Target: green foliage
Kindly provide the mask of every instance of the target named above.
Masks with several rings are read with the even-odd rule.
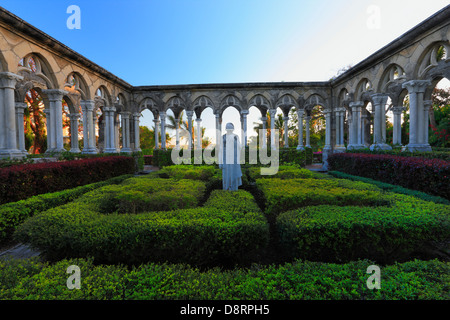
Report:
[[[290,179],[288,181],[276,178],[271,179],[256,179],[256,187],[262,192],[265,210],[268,215],[275,216],[282,212],[306,206],[323,205],[327,204],[341,206],[356,205],[360,206],[381,205],[386,204],[389,200],[385,199],[378,188],[372,185],[359,182],[354,182],[343,179]]]
[[[285,254],[290,257],[326,262],[344,262],[359,259],[369,258],[380,263],[389,263],[410,259],[412,254],[424,250],[424,246],[432,243],[447,242],[450,238],[450,222],[448,214],[448,206],[422,201],[415,198],[402,195],[391,195],[391,205],[376,207],[361,207],[347,206],[343,207],[327,205],[302,208],[283,213],[278,216],[276,223],[281,245],[285,250]]]
[[[401,186],[394,185],[367,178],[352,175],[337,171],[329,171],[328,174],[340,179],[348,179],[354,181],[358,181],[372,184],[376,186],[385,191],[408,195],[427,201],[431,201],[437,203],[450,205],[450,201],[446,199],[437,196],[433,196],[422,192],[401,187]]]
[[[119,184],[124,180],[131,177],[130,175],[122,175],[108,180],[58,192],[44,194],[32,197],[18,202],[5,204],[0,206],[0,243],[9,239],[16,228],[18,226],[26,219],[38,213],[73,201],[84,194],[88,192],[107,185]]]
[[[277,174],[273,175],[261,175],[261,167],[249,167],[247,173],[249,181],[254,181],[260,178],[273,178],[284,179],[307,178],[311,178],[315,175],[311,171],[300,167],[299,165],[280,165]]]
[[[89,193],[71,203],[47,211],[27,220],[16,232],[16,239],[29,243],[43,252],[50,259],[59,259],[65,257],[95,257],[96,262],[139,264],[148,261],[162,261],[183,262],[201,265],[218,263],[223,264],[244,262],[258,254],[264,249],[268,241],[268,224],[249,194],[238,192],[233,202],[227,193],[215,194],[205,207],[196,208],[205,188],[204,182],[196,180],[181,180],[141,177],[128,179],[120,185],[104,187]]]
[[[79,259],[63,260],[51,265],[34,260],[16,261],[0,261],[0,300],[21,300],[25,299],[42,300],[236,300],[425,300],[449,300],[450,264],[436,260],[428,261],[417,260],[405,263],[382,267],[381,290],[371,290],[367,288],[367,268],[374,263],[368,260],[356,261],[345,264],[331,264],[303,261],[297,261],[277,266],[273,265],[265,266],[256,265],[248,269],[221,270],[216,268],[203,271],[184,264],[146,264],[130,269],[121,265],[111,266],[94,264],[92,260]],[[69,265],[76,265],[80,267],[82,277],[80,290],[68,290],[66,284],[68,276],[66,270]]]
[[[201,166],[199,165],[174,165],[165,167],[159,171],[159,176],[164,177],[173,178],[178,180],[181,179],[191,179],[204,181],[208,181],[212,179],[221,179],[221,172],[216,166],[206,165]]]

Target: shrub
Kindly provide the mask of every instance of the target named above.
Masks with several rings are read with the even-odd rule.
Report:
[[[390,184],[382,182],[367,178],[352,175],[337,171],[329,171],[328,174],[340,179],[348,179],[354,181],[358,181],[372,184],[376,186],[385,191],[408,195],[427,201],[430,201],[436,203],[450,205],[450,201],[446,199],[437,196],[433,196],[422,192],[413,190]]]
[[[165,150],[161,149],[154,149],[153,152],[153,165],[157,167],[162,168],[166,166],[169,166],[174,165],[171,159],[171,154],[172,150],[170,149]]]
[[[384,199],[379,189],[373,185],[341,179],[295,179],[283,180],[275,178],[273,179],[256,179],[256,186],[262,194],[262,200],[264,203],[265,212],[270,216],[275,216],[282,212],[302,207],[326,204],[342,206],[355,205],[364,206],[388,204],[388,200]]]
[[[446,161],[450,161],[450,149],[442,148],[433,148],[433,152],[414,152],[402,151],[401,149],[387,150],[379,150],[361,149],[347,150],[346,153],[360,154],[362,153],[366,154],[389,155],[399,156],[404,157],[415,157],[427,159],[440,159]]]
[[[160,170],[158,175],[161,177],[165,177],[177,179],[191,179],[205,181],[209,181],[214,178],[215,179],[221,179],[221,171],[215,166],[201,165],[175,165],[171,166],[167,166]]]
[[[261,175],[261,167],[252,167],[248,168],[248,173],[247,171],[249,181],[254,181],[260,178],[274,178],[283,179],[306,178],[313,178],[313,173],[309,170],[300,167],[296,165],[280,165],[277,174],[273,175]]]
[[[450,240],[450,222],[448,218],[448,206],[436,204],[401,195],[391,195],[393,205],[381,207],[343,207],[327,205],[303,208],[283,213],[278,216],[276,223],[281,244],[284,249],[286,256],[310,260],[328,262],[342,262],[367,258],[382,263],[389,263],[410,259],[413,254],[419,252],[423,253],[425,246],[435,243],[444,242]]]
[[[138,264],[150,261],[160,261],[183,262],[200,265],[213,264],[243,263],[263,250],[268,242],[268,225],[261,211],[247,212],[247,208],[254,208],[254,200],[246,194],[238,195],[237,206],[232,208],[231,201],[225,209],[216,204],[227,202],[227,194],[215,195],[205,208],[181,209],[169,211],[156,211],[137,214],[128,214],[100,213],[106,208],[114,210],[116,206],[111,205],[116,197],[110,197],[107,187],[88,194],[69,204],[49,210],[25,221],[16,232],[16,238],[37,248],[52,260],[67,257],[94,257],[97,262]],[[139,179],[154,182],[152,186],[156,188],[165,183],[178,183],[174,180],[164,179]],[[187,181],[194,185],[201,185],[201,181],[187,180],[179,180],[179,187],[186,186]],[[179,190],[178,198],[182,198],[182,192],[188,192],[189,186]],[[159,205],[172,206],[165,198]],[[155,211],[161,208],[157,205],[153,205],[155,201],[150,204]],[[124,187],[133,183],[130,179],[124,182]],[[138,186],[143,190],[147,186]],[[173,199],[174,203],[181,200]],[[196,189],[193,193],[200,193]]]
[[[21,300],[25,299],[44,300],[206,300],[376,300],[449,300],[449,284],[450,264],[436,260],[428,261],[414,261],[382,267],[381,290],[371,290],[367,288],[367,268],[375,262],[366,260],[352,262],[345,264],[331,264],[301,261],[279,265],[262,266],[256,265],[249,269],[220,270],[216,268],[203,271],[184,264],[145,264],[130,270],[120,265],[115,266],[95,265],[92,260],[78,259],[60,261],[52,265],[34,260],[16,261],[0,261],[0,300]],[[76,265],[81,268],[81,290],[68,290],[66,284],[68,275],[66,271],[69,265]],[[172,314],[179,314],[178,308]]]
[[[108,157],[61,162],[21,165],[0,169],[0,204],[22,200],[35,195],[59,191],[109,179],[113,177],[135,172],[135,164],[132,157],[122,156],[113,156]]]
[[[106,185],[119,184],[124,180],[131,177],[131,175],[125,175],[113,178],[106,181],[90,184],[67,190],[51,193],[36,196],[13,203],[8,203],[0,206],[0,243],[9,239],[16,228],[18,226],[27,218],[44,211],[65,204],[74,200],[86,193]]]
[[[338,171],[402,186],[406,188],[421,191],[450,200],[450,190],[449,186],[450,172],[450,162],[438,159],[427,159],[412,157],[403,157],[387,155],[357,154],[353,153],[332,154],[328,159],[330,171]]]

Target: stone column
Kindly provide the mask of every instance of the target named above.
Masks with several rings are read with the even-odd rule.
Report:
[[[94,117],[93,113],[95,105],[95,102],[91,100],[81,101],[81,106],[83,114],[83,133],[84,145],[82,153],[85,154],[95,154],[98,152],[96,148],[95,138]]]
[[[423,107],[424,115],[424,143],[426,146],[426,147],[430,146],[431,149],[431,147],[429,144],[429,128],[430,124],[429,115],[429,111],[432,106],[432,100],[428,100],[424,101],[424,109]]]
[[[275,139],[275,124],[276,110],[274,109],[270,109],[269,111],[271,122],[270,126],[271,128],[271,149],[273,150],[277,149],[277,147]]]
[[[340,114],[341,114],[340,119],[340,139],[340,146],[345,149],[344,134],[344,122],[345,112],[345,108],[342,108]]]
[[[303,135],[303,122],[304,114],[305,114],[304,110],[299,109],[298,111],[297,109],[298,123],[298,143],[297,150],[304,150]]]
[[[176,140],[176,148],[180,148],[180,137],[179,133],[180,129],[180,122],[179,124],[180,119],[178,118],[175,119],[175,124]]]
[[[392,107],[393,115],[393,141],[393,145],[400,145],[402,144],[401,139],[401,117],[403,109],[402,107],[394,107],[393,109]]]
[[[121,152],[127,153],[131,153],[132,151],[130,147],[130,126],[129,128],[130,120],[130,112],[123,112],[122,114],[121,112],[122,126],[122,147]]]
[[[160,112],[161,126],[161,148],[162,150],[166,150],[166,122],[165,124],[166,117],[166,113],[164,112]]]
[[[114,122],[114,113],[116,109],[113,107],[104,107],[104,120],[106,125],[105,126],[105,148],[104,152],[107,153],[115,153],[116,149],[114,145],[115,143],[115,138],[114,129],[115,131]]]
[[[283,117],[284,127],[284,147],[287,148],[289,147],[288,132],[288,125],[289,117]]]
[[[70,152],[73,153],[79,153],[82,151],[79,149],[78,132],[80,114],[78,113],[71,113],[70,115],[69,113],[70,122],[71,142],[71,148]]]
[[[160,148],[159,141],[159,129],[160,121],[157,117],[157,119],[154,119],[153,121],[155,125],[153,126],[155,127],[154,132],[155,149],[159,149]]]
[[[65,151],[64,146],[63,135],[62,106],[62,102],[63,96],[68,93],[64,90],[54,89],[47,90],[42,90],[47,96],[50,103],[50,111],[51,117],[50,126],[50,134],[52,135],[51,140],[51,148],[47,152],[55,152],[57,153]]]
[[[374,143],[370,147],[371,150],[393,150],[386,142],[386,126],[385,107],[389,96],[385,94],[375,94],[371,96],[372,100],[374,109]]]
[[[325,145],[322,152],[323,168],[324,170],[328,170],[328,160],[327,162],[328,156],[332,153],[331,138],[331,121],[332,111],[326,108],[323,112],[325,116],[326,122],[325,127],[326,125],[326,130]]]
[[[310,141],[310,128],[311,116],[307,115],[305,118],[305,133],[306,135],[305,148],[311,148]]]
[[[262,144],[261,146],[263,149],[267,147],[267,117],[263,117],[261,118],[262,122]]]
[[[16,83],[23,78],[15,74],[7,72],[2,72],[0,75],[0,158],[16,158],[23,157],[23,152],[18,149],[17,132],[17,127],[14,92]]]
[[[140,130],[139,125],[140,113],[135,113],[133,114],[134,128],[134,152],[138,152],[142,151],[140,147]]]
[[[247,110],[242,110],[241,112],[241,116],[242,134],[242,147],[247,147],[248,143],[247,142],[247,116],[249,113],[249,111]]]
[[[197,130],[196,147],[199,150],[203,149],[202,148],[202,133],[201,124],[202,120],[201,118],[197,118],[196,120],[197,124]]]
[[[347,150],[353,143],[353,128],[352,113],[349,112],[348,115],[348,133]]]
[[[364,105],[364,103],[359,101],[360,102],[354,102],[350,103],[350,107],[352,108],[352,141],[350,145],[349,144],[348,149],[360,149],[365,147],[366,146],[362,145],[361,126],[361,109]]]
[[[345,151],[344,138],[344,121],[345,109],[341,108],[337,108],[335,112],[336,126],[336,142],[335,151],[337,151],[341,152]]]
[[[22,152],[25,157],[27,153],[28,153],[25,146],[25,138],[24,117],[24,112],[28,107],[26,103],[22,102],[16,102],[15,105],[16,114],[17,126],[17,149],[21,152]]]
[[[417,151],[431,151],[431,147],[425,143],[424,138],[425,138],[424,129],[425,125],[424,120],[424,93],[429,86],[431,85],[431,81],[425,80],[413,80],[403,84],[402,87],[407,89],[409,93],[410,103],[410,117],[409,140],[409,144],[402,149],[412,152]]]
[[[192,111],[186,111],[187,118],[188,124],[188,150],[192,150],[193,148],[193,135],[192,133],[193,129],[192,124],[192,120],[194,112]]]
[[[109,153],[117,153],[118,145],[116,142],[116,135],[115,116],[116,108],[114,107],[110,107],[109,124],[109,131],[107,130],[109,133],[110,139],[109,137],[110,143],[110,148]]]
[[[221,130],[220,117],[219,113],[217,113],[215,114],[216,124],[216,146],[219,146],[220,144],[221,134]]]

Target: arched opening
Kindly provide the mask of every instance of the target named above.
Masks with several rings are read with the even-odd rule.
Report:
[[[155,149],[156,142],[155,139],[155,126],[158,124],[154,122],[155,117],[152,111],[146,108],[142,110],[139,123],[140,123],[139,131],[140,135],[139,134],[140,140],[140,147],[144,155],[151,155],[153,149]],[[158,136],[160,142],[160,132]]]

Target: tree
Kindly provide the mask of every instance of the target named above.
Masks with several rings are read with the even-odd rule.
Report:
[[[24,121],[25,133],[26,149],[29,150],[31,149],[33,154],[37,154],[44,153],[47,148],[47,139],[46,132],[44,106],[42,98],[36,90],[32,89],[25,94],[25,101],[28,106],[24,113]]]

